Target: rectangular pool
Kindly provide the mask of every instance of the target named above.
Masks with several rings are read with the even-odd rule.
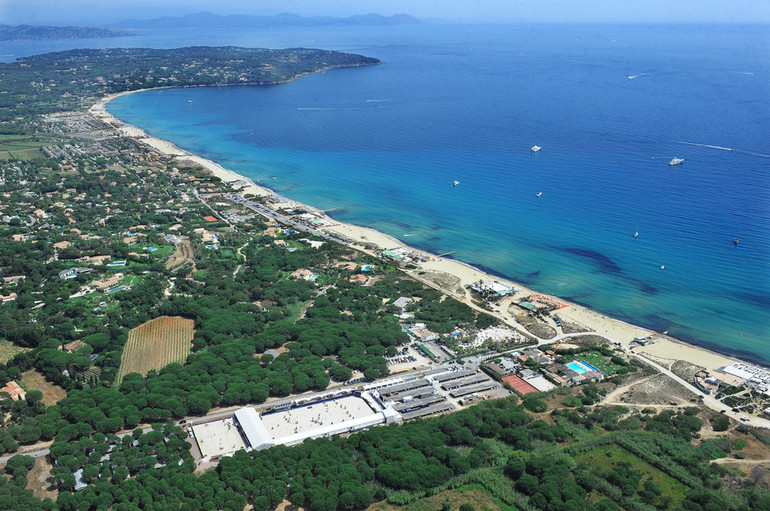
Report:
[[[589,363],[585,361],[574,361],[566,365],[579,374],[582,374],[589,371],[593,371],[600,372],[600,370]]]
[[[566,365],[579,374],[583,374],[583,373],[587,372],[587,369],[583,367],[578,363],[574,362],[571,362]]]

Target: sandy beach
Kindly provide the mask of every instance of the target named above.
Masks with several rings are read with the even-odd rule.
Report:
[[[536,292],[517,283],[488,274],[463,262],[415,249],[388,235],[370,228],[344,223],[335,220],[331,226],[323,227],[324,230],[349,240],[353,248],[375,255],[382,250],[400,248],[420,255],[421,262],[415,263],[416,269],[404,270],[410,275],[431,286],[439,289],[477,309],[483,310],[472,302],[468,286],[478,282],[497,281],[515,288],[517,292],[501,301],[498,311],[490,311],[502,322],[520,331],[526,331],[507,311],[513,301]],[[582,325],[588,329],[629,350],[632,340],[642,337],[654,339],[652,343],[643,347],[636,346],[632,352],[643,356],[668,370],[674,361],[682,360],[709,370],[714,370],[739,360],[607,316],[582,306],[554,297],[568,306],[559,310],[558,315],[564,320]],[[181,160],[197,163],[225,182],[245,182],[242,193],[263,196],[276,195],[270,189],[257,185],[250,179],[227,169],[216,163],[183,150],[170,142],[150,136],[144,131],[121,121],[105,111],[105,106],[111,99],[127,93],[105,97],[90,108],[89,113],[98,119],[112,126],[123,135],[134,139],[165,155]],[[539,339],[540,344],[556,342],[570,334],[560,334],[550,339]],[[312,207],[290,200],[296,206]],[[284,201],[281,205],[284,209],[288,204]]]

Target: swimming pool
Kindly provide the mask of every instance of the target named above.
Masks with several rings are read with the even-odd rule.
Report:
[[[566,365],[569,367],[579,374],[583,374],[583,373],[587,372],[587,369],[582,366],[578,363],[574,362],[570,363]]]
[[[567,364],[568,368],[569,367],[579,374],[582,374],[589,371],[593,371],[600,372],[598,368],[595,367],[589,363],[585,361],[581,361],[577,362],[572,362]]]

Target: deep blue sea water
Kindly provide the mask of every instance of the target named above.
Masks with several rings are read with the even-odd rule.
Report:
[[[92,45],[173,47],[191,44],[232,44],[263,47],[315,47],[356,52],[384,60],[381,66],[328,71],[279,86],[171,89],[132,94],[112,101],[107,109],[116,116],[252,178],[282,194],[327,210],[339,220],[378,228],[412,245],[438,253],[454,251],[456,257],[537,289],[579,302],[610,315],[753,361],[770,363],[770,62],[768,26],[635,25],[631,26],[522,25],[496,26],[422,25],[406,27],[364,27],[153,33],[140,38],[94,41]],[[2,44],[0,55],[33,53],[29,46]],[[674,156],[686,158],[683,166],[669,167],[666,163]],[[534,144],[544,147],[540,154],[529,154]]]

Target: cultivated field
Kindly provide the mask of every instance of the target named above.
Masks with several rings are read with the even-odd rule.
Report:
[[[178,267],[187,262],[192,262],[194,265],[194,254],[192,246],[189,241],[186,241],[177,245],[175,251],[168,260],[165,265],[166,269],[172,269]]]
[[[117,380],[119,385],[125,375],[134,372],[144,375],[151,370],[158,370],[173,362],[183,363],[191,350],[194,331],[194,320],[177,317],[163,316],[147,322],[130,331],[127,342],[124,348]]]

